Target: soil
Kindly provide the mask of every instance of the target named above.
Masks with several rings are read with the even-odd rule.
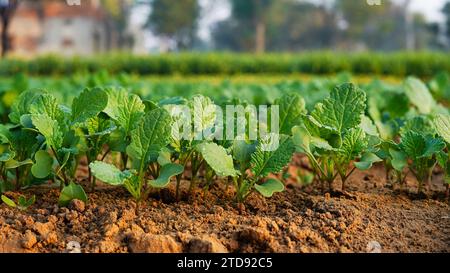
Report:
[[[124,189],[99,184],[93,193],[88,193],[89,199],[87,205],[80,201],[72,202],[68,208],[60,207],[56,204],[59,194],[59,189],[42,187],[25,190],[26,195],[36,194],[37,202],[25,212],[8,207],[5,203],[0,205],[0,252],[198,252],[292,252],[296,253],[317,252],[450,252],[450,209],[448,201],[441,195],[445,190],[442,184],[442,174],[434,173],[430,190],[433,196],[427,199],[419,198],[396,185],[386,184],[383,166],[378,165],[367,172],[356,171],[347,181],[347,193],[324,193],[317,184],[302,186],[294,181],[297,168],[302,159],[296,158],[287,171],[293,175],[287,179],[286,190],[268,199],[263,198],[257,194],[252,194],[244,205],[238,205],[233,200],[234,190],[223,183],[217,183],[206,193],[199,189],[193,201],[185,200],[174,202],[174,185],[153,195],[136,210],[136,204]],[[415,192],[415,180],[411,177],[407,177],[408,191]],[[16,197],[17,193],[6,193],[11,197]],[[188,184],[185,180],[183,186],[186,191]],[[80,179],[86,174],[82,169]]]

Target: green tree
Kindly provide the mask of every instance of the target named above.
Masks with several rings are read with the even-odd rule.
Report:
[[[446,18],[446,29],[448,38],[450,41],[450,1],[446,3],[442,11]]]
[[[150,2],[152,11],[147,22],[147,26],[151,28],[154,33],[168,39],[172,40],[176,43],[177,49],[186,49],[191,47],[196,36],[196,32],[198,25],[198,20],[200,12],[200,7],[197,0],[154,0]]]
[[[105,12],[106,19],[104,21],[106,32],[107,46],[110,48],[117,48],[122,49],[131,46],[133,41],[132,40],[127,33],[127,29],[128,19],[130,15],[130,10],[132,6],[133,1],[129,0],[101,0],[102,7]]]

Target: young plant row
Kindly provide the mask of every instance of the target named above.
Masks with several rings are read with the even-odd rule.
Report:
[[[42,90],[31,90],[22,93],[15,102],[9,115],[9,124],[0,125],[0,188],[2,192],[21,189],[49,182],[60,187],[59,205],[65,206],[73,199],[88,200],[83,187],[77,183],[76,173],[81,161],[86,160],[89,166],[88,180],[93,191],[98,180],[114,186],[123,186],[137,202],[145,201],[152,192],[168,186],[173,180],[176,184],[176,198],[180,199],[183,193],[180,186],[182,181],[189,181],[189,197],[201,186],[206,192],[213,184],[220,181],[234,185],[236,202],[244,202],[253,191],[267,197],[284,190],[284,184],[274,177],[290,162],[293,154],[297,152],[308,158],[316,180],[328,185],[333,191],[333,183],[338,177],[342,183],[341,190],[345,190],[346,182],[355,169],[368,170],[374,163],[383,161],[388,170],[392,170],[397,181],[402,182],[409,171],[417,177],[420,192],[429,179],[435,166],[440,165],[446,173],[445,182],[449,184],[450,170],[448,147],[450,140],[450,117],[447,109],[435,105],[438,112],[410,112],[401,118],[402,127],[387,138],[384,133],[386,119],[377,119],[377,106],[366,93],[352,84],[343,84],[333,89],[329,96],[308,112],[303,98],[295,93],[285,94],[274,102],[279,107],[279,147],[271,152],[263,148],[269,139],[250,140],[247,132],[234,140],[199,139],[195,136],[213,127],[217,116],[206,110],[214,104],[210,98],[198,95],[190,99],[172,98],[157,102],[145,100],[120,88],[106,87],[86,89],[74,99],[70,108],[59,104],[56,98]],[[172,136],[174,124],[187,122],[182,116],[173,114],[172,108],[177,105],[184,105],[190,108],[195,118],[189,120],[189,127],[194,129],[190,137],[180,140]],[[428,89],[416,79],[408,79],[404,86],[410,89],[411,98],[430,101]],[[21,197],[18,201],[20,208],[25,208],[34,202],[34,198],[28,199]],[[16,205],[14,201],[2,196],[3,201],[12,206]],[[246,106],[245,102],[234,99],[233,103]]]

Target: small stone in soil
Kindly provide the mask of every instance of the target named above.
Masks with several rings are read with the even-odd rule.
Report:
[[[83,201],[76,199],[75,199],[70,202],[69,207],[71,210],[75,210],[79,212],[83,212],[85,209],[85,203]]]
[[[375,241],[370,241],[367,245],[366,249],[367,253],[381,253],[381,250],[382,248],[379,242]]]
[[[23,236],[21,243],[22,247],[26,249],[30,249],[37,243],[37,239],[35,235],[31,230],[27,230]]]
[[[68,253],[81,253],[81,246],[79,242],[75,241],[69,241],[67,244],[66,249]]]

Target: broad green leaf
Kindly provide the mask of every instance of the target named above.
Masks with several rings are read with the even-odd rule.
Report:
[[[204,159],[208,164],[216,173],[218,175],[222,177],[233,176],[233,177],[237,175],[237,171],[234,169],[232,156],[227,154],[226,150],[221,146],[214,143],[202,143],[196,146],[196,150],[201,154]]]
[[[252,143],[249,143],[245,140],[235,139],[233,142],[232,148],[232,152],[233,158],[241,164],[245,164],[249,163],[251,159],[251,155],[256,149],[256,145]]]
[[[111,88],[105,88],[108,98],[108,103],[104,111],[106,113],[114,120],[117,122],[118,126],[122,127],[126,133],[128,135],[131,130],[135,129],[140,119],[144,113],[145,105],[138,96],[134,94],[130,94],[127,90],[123,89]]]
[[[365,102],[366,98],[365,93],[354,85],[349,83],[338,86],[330,92],[330,97],[325,99],[322,103],[317,104],[311,115],[313,121],[317,121],[319,126],[333,130],[334,130],[340,134],[345,130],[356,127],[360,124],[362,116],[366,107]]]
[[[32,167],[31,171],[34,177],[42,179],[45,178],[50,175],[51,171],[52,171],[53,159],[47,151],[41,150],[35,153],[35,162]]]
[[[2,195],[1,198],[2,201],[7,205],[11,207],[16,207],[16,206],[15,202],[6,196],[4,195]]]
[[[170,149],[163,147],[159,153],[157,160],[157,161],[160,166],[163,166],[171,163],[171,157],[172,155]]]
[[[128,171],[123,172],[113,165],[100,161],[91,162],[89,166],[91,170],[93,175],[100,180],[106,183],[114,186],[123,185],[126,179],[128,179],[131,175],[132,177],[132,172]]]
[[[302,152],[311,153],[310,145],[312,136],[310,134],[304,126],[296,126],[292,128],[293,142],[299,151]]]
[[[403,134],[401,138],[400,148],[404,151],[409,158],[414,159],[415,159],[422,156],[425,150],[426,142],[425,143],[425,138],[420,134],[416,132],[410,131],[408,131]]]
[[[442,140],[438,138],[434,138],[430,135],[423,135],[417,132],[409,131],[402,135],[401,143],[400,144],[400,148],[406,153],[408,157],[414,160],[418,158],[427,158],[432,157],[436,153],[444,149],[446,144]]]
[[[278,180],[276,179],[268,179],[267,181],[262,184],[255,184],[255,189],[262,195],[267,198],[272,197],[273,194],[277,192],[282,192],[284,189],[284,184]]]
[[[69,185],[64,187],[60,194],[60,196],[58,202],[59,206],[60,206],[64,207],[69,205],[72,200],[77,199],[82,201],[86,203],[88,198],[82,186],[74,183],[75,182],[70,182],[70,184]]]
[[[450,115],[446,115],[440,114],[441,115],[436,115],[433,120],[433,123],[436,130],[440,137],[442,137],[446,142],[450,144]]]
[[[80,95],[73,100],[72,105],[72,123],[83,123],[89,119],[94,117],[104,110],[108,103],[108,95],[103,89],[99,88],[88,89],[86,88]]]
[[[436,158],[439,165],[445,170],[447,170],[450,166],[449,167],[450,162],[450,158],[448,154],[442,151],[441,151],[436,154]]]
[[[33,89],[35,90],[29,90],[24,92],[20,94],[18,98],[16,99],[11,108],[11,112],[9,115],[10,121],[15,124],[19,124],[21,116],[30,113],[30,105],[34,102],[35,98],[42,94],[42,90]]]
[[[64,122],[65,117],[65,113],[57,102],[56,98],[50,94],[44,93],[35,98],[30,106],[30,113],[33,116],[47,115],[51,119],[57,121],[61,126]]]
[[[403,152],[392,149],[389,149],[389,153],[391,157],[391,163],[394,169],[398,171],[403,171],[403,170],[407,165],[407,155],[404,153]]]
[[[49,116],[45,114],[38,114],[32,116],[32,120],[34,125],[39,132],[44,136],[46,141],[48,145],[57,150],[62,147],[63,139],[63,134],[59,125],[57,121],[53,119]]]
[[[88,132],[88,136],[90,137],[97,136],[103,136],[108,135],[115,131],[117,128],[114,124],[109,118],[105,118],[100,116],[96,116],[98,117],[91,118],[86,121],[84,126],[85,126]]]
[[[375,136],[379,136],[379,134],[377,128],[370,118],[362,114],[360,128],[368,135]]]
[[[433,138],[430,136],[426,136],[425,143],[425,149],[423,153],[422,157],[431,157],[436,153],[443,150],[445,147],[446,146],[443,140],[439,138]]]
[[[33,161],[30,159],[25,160],[23,161],[19,161],[12,159],[5,163],[5,168],[8,169],[14,169],[22,166],[27,165],[33,164]]]
[[[431,94],[426,86],[423,82],[418,79],[413,77],[410,77],[405,80],[404,86],[405,92],[412,104],[417,107],[417,108],[421,114],[430,114],[433,110],[433,108],[436,104]]]
[[[434,135],[436,132],[431,120],[426,116],[417,116],[407,120],[400,130],[400,134],[404,134],[405,132],[412,131],[423,135],[428,134]]]
[[[9,145],[0,145],[0,162],[6,162],[14,158],[16,154],[15,152],[11,150]]]
[[[5,144],[10,143],[11,137],[12,139],[12,135],[8,127],[2,124],[0,124],[0,144]]]
[[[252,154],[251,159],[252,171],[255,177],[264,177],[271,173],[277,173],[290,162],[295,148],[292,138],[285,135],[280,135],[279,144],[278,148],[273,151],[265,151],[263,148],[263,143],[260,142],[256,149],[256,151]]]
[[[345,161],[349,161],[356,157],[360,156],[362,152],[366,150],[368,146],[368,140],[363,130],[360,128],[353,129],[353,128],[347,131],[346,131],[343,137],[342,144],[339,150],[341,155]]]
[[[147,112],[153,110],[157,108],[159,108],[158,104],[153,101],[149,100],[144,100],[143,103],[145,106],[145,107],[144,111]]]
[[[146,113],[142,118],[136,128],[131,134],[131,143],[127,148],[127,152],[135,159],[140,161],[144,164],[150,160],[150,155],[154,153],[158,154],[162,147],[167,146],[170,140],[171,122],[170,116],[165,109],[159,108]]]
[[[170,179],[175,176],[180,174],[184,172],[184,168],[183,166],[179,164],[170,163],[165,165],[161,168],[161,169],[159,177],[155,180],[151,180],[147,182],[149,185],[155,188],[163,188],[167,186],[170,182]]]
[[[362,156],[360,161],[354,163],[355,167],[356,167],[361,170],[367,170],[371,168],[374,163],[383,161],[383,160],[376,155],[372,153],[364,153]]]
[[[275,101],[273,105],[279,105],[279,130],[280,134],[291,135],[292,133],[292,128],[297,125],[301,125],[301,119],[302,115],[306,114],[305,103],[304,99],[296,93],[290,93],[284,95],[280,98]]]
[[[214,126],[216,118],[216,107],[212,100],[208,97],[201,95],[197,95],[192,97],[188,104],[188,105],[191,110],[192,118],[194,129],[194,135],[199,135],[205,130],[212,128]]]

